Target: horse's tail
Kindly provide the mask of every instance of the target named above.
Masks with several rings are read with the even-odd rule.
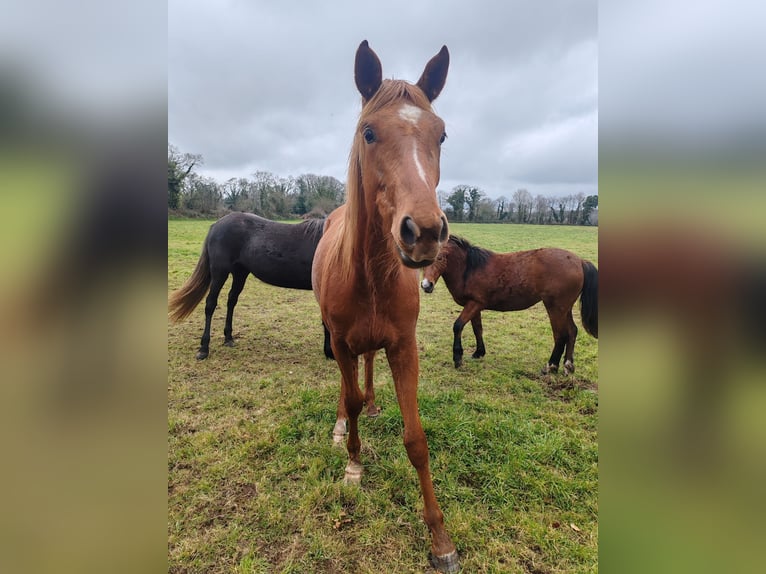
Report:
[[[211,277],[207,242],[205,242],[201,256],[191,276],[181,288],[171,294],[169,301],[169,314],[172,321],[177,322],[182,320],[188,316],[197,306],[207,292],[211,282]]]
[[[583,288],[580,300],[581,314],[581,318],[583,326],[588,333],[593,337],[598,338],[598,270],[591,262],[583,260],[582,265],[584,276]]]

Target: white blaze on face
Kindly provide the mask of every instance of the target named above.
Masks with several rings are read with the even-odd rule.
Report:
[[[399,116],[404,120],[416,125],[422,113],[421,109],[410,104],[404,104],[399,111]],[[424,183],[428,185],[425,172],[419,159],[416,139],[413,143],[413,160],[417,170],[418,174]]]
[[[417,145],[417,141],[413,141],[413,159],[418,173],[423,182],[428,186],[428,181],[427,181],[425,172],[419,160],[418,153]]]
[[[423,111],[419,108],[410,104],[404,104],[399,111],[399,116],[404,120],[416,125]]]

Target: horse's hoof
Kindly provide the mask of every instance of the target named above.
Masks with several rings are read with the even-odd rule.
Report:
[[[233,339],[229,339],[224,342],[224,346],[229,347],[234,347],[235,345],[235,343]]]
[[[455,550],[443,556],[438,556],[431,553],[429,555],[429,560],[432,566],[439,572],[452,574],[460,571],[459,557],[457,551]]]
[[[363,466],[359,463],[349,461],[345,470],[345,474],[343,482],[347,485],[358,485],[361,483],[361,479],[363,471]]]
[[[207,358],[209,353],[209,351],[205,350],[200,350],[197,352],[196,359],[199,360],[203,360]]]
[[[554,365],[549,363],[550,364],[546,364],[541,371],[541,374],[545,375],[546,374],[554,374],[558,372],[558,365]]]
[[[460,368],[461,367],[463,362],[461,358],[460,360],[455,360],[454,363],[456,369]]]
[[[573,363],[574,362],[566,360],[564,364],[564,369],[566,374],[572,374],[575,372],[575,368]]]
[[[382,408],[378,407],[373,404],[373,405],[368,406],[367,410],[367,414],[366,412],[368,418],[376,418],[380,415]]]

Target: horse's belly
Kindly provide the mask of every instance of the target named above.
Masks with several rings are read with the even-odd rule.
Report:
[[[486,308],[488,310],[505,312],[512,311],[519,311],[527,309],[540,301],[540,297],[514,297],[491,302]]]

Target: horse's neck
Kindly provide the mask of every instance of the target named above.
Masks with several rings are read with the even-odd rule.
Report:
[[[457,289],[462,289],[463,285],[463,279],[467,263],[467,253],[460,249],[454,249],[448,256],[448,260],[442,275],[443,280],[450,290]]]
[[[391,278],[392,274],[401,267],[395,253],[395,248],[391,245],[392,239],[387,230],[388,226],[375,206],[361,202],[357,207],[358,211],[355,215],[348,211],[344,215],[348,219],[355,217],[354,233],[345,235],[344,241],[348,242],[348,252],[352,257],[352,269],[358,280],[369,282],[378,282]],[[360,190],[362,201],[365,196],[363,190]]]

